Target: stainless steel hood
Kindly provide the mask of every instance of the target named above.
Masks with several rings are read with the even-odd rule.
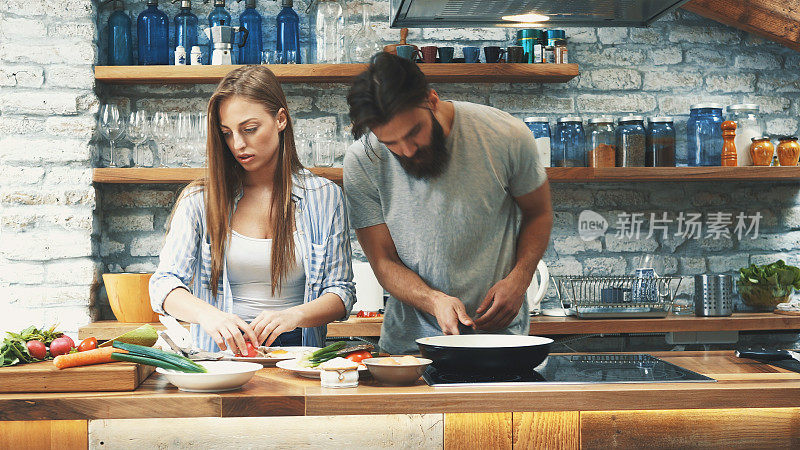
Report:
[[[391,0],[390,7],[391,28],[410,27],[517,27],[530,28],[531,24],[522,24],[503,20],[501,17],[533,13],[548,16],[549,20],[540,23],[542,27],[551,28],[555,26],[589,26],[593,27],[616,26],[624,27],[646,26],[671,10],[680,6],[688,0],[489,0]]]

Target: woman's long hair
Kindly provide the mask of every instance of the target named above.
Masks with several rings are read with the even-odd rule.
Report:
[[[273,297],[276,291],[280,292],[281,285],[295,260],[295,249],[293,233],[295,227],[294,206],[291,197],[293,181],[292,176],[298,174],[303,168],[297,155],[292,123],[284,93],[275,75],[266,66],[243,66],[232,71],[219,83],[208,104],[207,173],[205,177],[195,181],[185,189],[184,193],[194,191],[193,186],[203,187],[206,213],[206,225],[211,247],[211,273],[210,284],[211,292],[217,292],[219,280],[223,269],[225,250],[231,234],[230,220],[236,195],[243,189],[245,171],[232,154],[221,133],[219,111],[221,103],[235,95],[260,104],[272,115],[276,117],[281,107],[286,112],[287,124],[283,131],[279,131],[278,160],[274,173],[272,199],[269,212],[274,224],[271,261],[271,288]]]

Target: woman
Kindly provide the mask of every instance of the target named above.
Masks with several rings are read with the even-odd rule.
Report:
[[[182,193],[174,209],[157,270],[149,282],[153,310],[189,322],[195,344],[206,350],[228,349],[246,355],[246,341],[258,344],[323,346],[327,323],[347,317],[354,302],[348,223],[341,190],[330,181],[315,176],[302,167],[297,155],[292,124],[284,94],[274,74],[264,66],[246,66],[231,72],[220,82],[208,105],[207,176],[190,184]]]

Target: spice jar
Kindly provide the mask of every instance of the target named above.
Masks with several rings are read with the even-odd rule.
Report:
[[[800,145],[797,140],[797,136],[782,136],[777,139],[779,139],[779,143],[777,147],[777,154],[779,162],[781,166],[797,166],[800,158]]]
[[[651,117],[649,120],[649,126],[647,132],[645,162],[645,167],[675,167],[676,135],[672,117]]]
[[[770,141],[769,137],[761,136],[763,137],[753,137],[749,152],[754,165],[757,166],[769,166],[772,162],[774,151],[774,146]]]
[[[755,104],[738,104],[728,106],[727,111],[729,116],[728,119],[735,122],[737,126],[734,142],[737,154],[737,166],[751,166],[752,162],[749,151],[750,145],[753,137],[761,137],[764,133],[764,128],[761,119],[758,115],[759,111],[759,105]]]
[[[585,136],[581,117],[563,117],[558,119],[553,141],[552,162],[552,167],[585,167]]]
[[[587,135],[587,149],[588,153],[587,162],[589,167],[614,167],[616,162],[616,141],[614,123],[614,119],[610,117],[601,117],[589,119],[589,125]]]
[[[687,166],[715,166],[719,165],[723,143],[721,125],[723,121],[721,104],[703,103],[691,106],[690,116],[687,122]]]
[[[555,61],[558,64],[568,64],[568,58],[567,43],[566,39],[555,39],[554,43]]]
[[[535,140],[536,145],[540,161],[546,167],[550,167],[551,161],[551,132],[548,119],[547,117],[526,117],[524,121],[532,133]]]
[[[620,118],[618,126],[616,130],[616,141],[617,145],[616,158],[616,167],[644,167],[645,161],[646,134],[644,126],[644,118],[641,116],[626,116]]]

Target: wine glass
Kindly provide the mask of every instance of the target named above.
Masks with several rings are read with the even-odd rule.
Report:
[[[313,143],[314,149],[314,159],[317,166],[324,167],[329,167],[333,166],[336,143],[332,134],[330,131],[323,131],[316,135]]]
[[[140,147],[148,140],[150,131],[150,119],[145,111],[135,111],[130,114],[127,127],[127,135],[130,142],[134,144],[133,152],[134,154],[134,166],[141,167],[145,166],[146,162],[145,153]]]
[[[167,140],[173,137],[174,133],[174,127],[172,119],[169,112],[163,111],[158,111],[153,115],[152,122],[152,132],[157,139],[160,162],[160,167],[168,167],[166,145]]]
[[[99,129],[102,135],[109,141],[110,147],[109,162],[108,167],[119,167],[120,165],[115,149],[115,141],[123,134],[125,127],[124,119],[120,114],[119,108],[116,104],[110,103],[101,105],[99,116]]]
[[[179,157],[178,157],[180,166],[186,166],[194,145],[193,146],[194,140],[194,127],[192,113],[188,112],[179,112],[176,118],[175,127],[175,133],[178,140],[178,145],[177,145]]]
[[[206,155],[207,127],[207,114],[203,112],[199,112],[193,115],[193,142],[194,152],[199,156],[198,160],[202,163]]]

